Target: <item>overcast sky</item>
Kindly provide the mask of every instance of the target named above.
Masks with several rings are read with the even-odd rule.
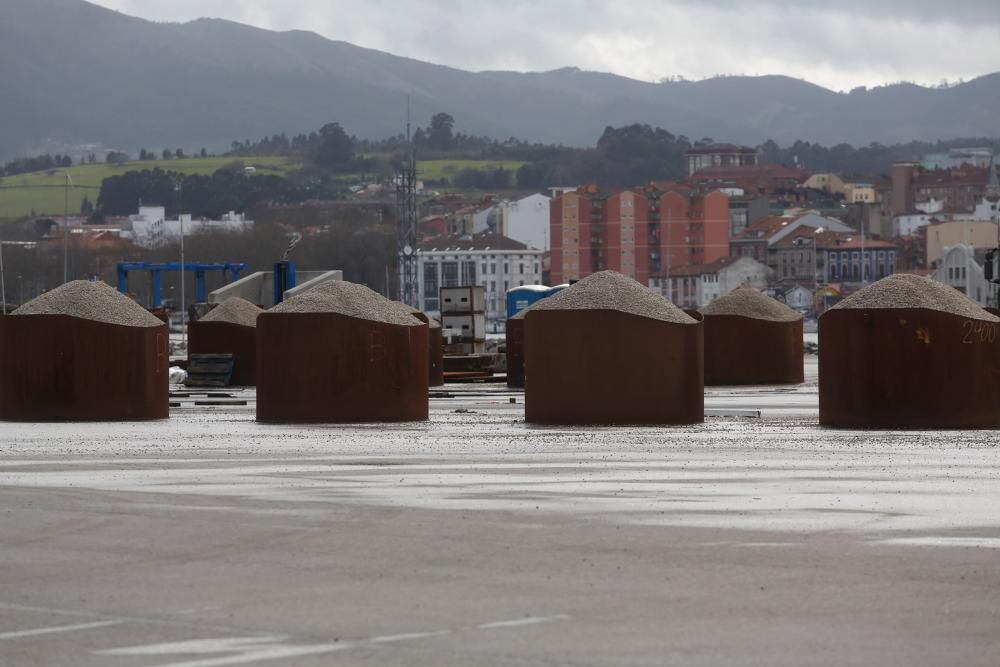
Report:
[[[274,30],[307,29],[331,38],[418,59],[472,70],[495,69],[539,71],[566,66],[617,73],[649,81],[679,75],[696,80],[718,74],[787,74],[838,90],[905,80],[934,84],[1000,71],[1000,0],[339,0],[92,0],[98,4],[152,20],[185,21],[206,16],[232,20]]]

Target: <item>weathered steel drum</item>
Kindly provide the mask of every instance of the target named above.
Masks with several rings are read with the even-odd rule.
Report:
[[[414,309],[413,314],[417,319],[428,324],[429,358],[428,356],[429,379],[428,383],[431,388],[445,385],[444,371],[443,332],[441,326],[424,313]]]
[[[217,321],[198,321],[188,324],[188,356],[195,354],[232,354],[234,363],[231,384],[235,386],[256,386],[256,328],[233,323]]]
[[[139,421],[169,418],[169,340],[167,327],[134,327],[111,324],[64,315],[32,315],[0,318],[0,419],[8,421]]]
[[[827,426],[856,428],[972,428],[1000,426],[1000,324],[927,309],[835,309],[824,314],[819,321],[819,359],[820,423]]]
[[[444,368],[443,337],[443,332],[441,327],[434,327],[428,329],[429,351],[428,365],[429,377],[429,386],[434,387],[439,387],[445,385]]]
[[[695,324],[677,324],[612,310],[532,310],[525,318],[525,392],[526,422],[544,424],[690,424],[704,421],[703,324],[699,313]]]
[[[704,314],[705,386],[798,384],[804,382],[803,320],[779,322],[736,315],[721,315]]]
[[[524,344],[525,318],[512,318],[507,320],[506,324],[505,345],[507,361],[507,386],[511,388],[523,388],[525,384],[525,349]]]
[[[428,419],[428,327],[393,325],[331,313],[280,313],[266,312],[257,319],[257,419],[262,422],[283,423],[329,423],[422,421]]]

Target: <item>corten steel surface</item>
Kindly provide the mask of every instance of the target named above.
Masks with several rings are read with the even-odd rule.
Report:
[[[804,382],[804,364],[803,321],[776,322],[741,316],[704,314],[704,369],[706,386],[733,385],[757,385],[796,384]]]
[[[444,365],[443,331],[441,327],[429,327],[428,331],[429,349],[429,357],[428,361],[429,373],[429,381],[428,383],[430,387],[437,387],[445,384]],[[429,325],[430,321],[429,316],[422,312],[414,312],[412,316]]]
[[[525,317],[525,421],[542,424],[690,424],[704,421],[703,344],[703,323],[699,314],[697,324],[673,324],[615,311],[591,310],[534,310]]]
[[[328,313],[264,313],[257,319],[257,421],[279,423],[330,423],[423,421],[428,419],[428,329],[427,325],[409,327],[385,324]]]
[[[429,371],[429,386],[434,387],[445,385],[444,369],[443,332],[441,327],[428,329],[429,351],[428,367]]]
[[[102,323],[63,315],[8,316],[0,320],[0,419],[8,421],[139,421],[169,418],[169,340],[167,326],[141,328]]]
[[[972,428],[1000,426],[1000,324],[968,319],[936,311],[917,309],[886,309],[882,310],[831,310],[821,317],[819,323],[819,389],[820,423],[827,426],[865,428]]]
[[[232,354],[234,363],[231,386],[256,386],[256,328],[227,322],[198,321],[189,323],[188,334],[188,355],[199,354]]]
[[[525,384],[525,361],[524,340],[525,318],[508,319],[506,325],[506,340],[505,344],[507,360],[507,386],[513,388],[523,388]]]

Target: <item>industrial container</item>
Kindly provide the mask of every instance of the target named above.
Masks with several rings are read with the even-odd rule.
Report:
[[[440,287],[440,310],[442,314],[468,314],[485,312],[485,291],[483,287],[473,286],[464,286],[460,287]]]
[[[402,304],[392,302],[359,285],[335,281],[320,285],[261,315],[257,321],[257,417],[259,421],[277,423],[326,423],[419,421],[428,419],[429,342],[427,325],[412,316]]]
[[[552,288],[544,285],[527,285],[510,289],[507,293],[506,298],[506,312],[508,320],[540,300],[550,295]]]
[[[446,334],[458,336],[465,342],[477,342],[486,340],[486,325],[485,314],[481,313],[473,314],[442,314],[442,326]]]
[[[703,325],[699,314],[692,318],[636,282],[613,272],[602,272],[589,277],[529,310],[524,319],[526,421],[535,424],[691,424],[704,420]]]
[[[136,421],[164,419],[169,418],[169,348],[167,327],[131,327],[98,322],[62,315],[41,315],[28,317],[11,316],[0,318],[0,419],[10,421]]]

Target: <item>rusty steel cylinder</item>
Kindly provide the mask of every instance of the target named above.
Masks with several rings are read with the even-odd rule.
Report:
[[[736,315],[720,315],[704,314],[705,365],[705,386],[798,384],[804,382],[803,320],[785,322],[771,321]]]
[[[445,385],[444,368],[443,330],[440,325],[425,313],[416,309],[411,309],[412,314],[419,320],[428,324],[429,358],[428,356],[429,379],[429,387],[439,387]]]
[[[188,324],[188,355],[201,354],[232,354],[234,363],[231,385],[248,387],[256,385],[256,369],[257,357],[255,328],[227,322],[211,321],[199,321]]]
[[[0,317],[0,419],[8,421],[141,421],[169,418],[169,340],[167,326],[137,327],[112,324],[65,315],[32,315]]]
[[[260,422],[295,423],[401,422],[428,420],[428,327],[394,325],[332,313],[281,313],[267,312],[257,319],[257,417]]]
[[[536,310],[528,313],[525,319],[525,401],[527,422],[541,424],[611,425],[617,424],[660,425],[699,423],[704,420],[703,324],[699,313],[694,324],[671,323],[613,310]]]
[[[525,318],[511,318],[506,321],[505,345],[507,361],[507,386],[511,388],[523,388],[525,384],[525,357],[524,340]]]
[[[965,317],[929,309],[832,309],[822,316],[819,323],[819,357],[820,423],[826,426],[852,428],[984,428],[1000,426],[1000,323]]]

